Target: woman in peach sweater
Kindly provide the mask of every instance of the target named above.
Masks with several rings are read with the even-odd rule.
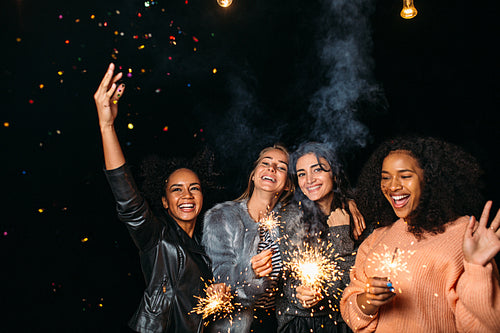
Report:
[[[356,202],[367,221],[377,221],[378,227],[360,246],[351,275],[351,284],[345,289],[340,305],[341,313],[347,324],[356,332],[500,332],[500,291],[498,270],[493,257],[500,251],[500,210],[487,229],[489,213],[492,203],[488,202],[485,206],[479,222],[467,214],[479,212],[482,201],[479,191],[480,168],[472,157],[457,147],[432,138],[412,138],[387,141],[376,150],[363,169],[358,184]]]

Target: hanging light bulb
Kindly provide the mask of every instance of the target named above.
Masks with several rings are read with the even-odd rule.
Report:
[[[417,14],[418,13],[413,3],[413,0],[403,0],[403,9],[402,9],[400,14],[402,18],[406,19],[410,19],[414,18]]]
[[[217,0],[217,3],[222,7],[229,7],[232,3],[233,0]]]

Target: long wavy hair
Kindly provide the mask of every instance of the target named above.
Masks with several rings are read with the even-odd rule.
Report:
[[[282,144],[274,144],[273,146],[267,147],[261,150],[257,159],[254,163],[254,166],[249,176],[248,181],[247,187],[243,194],[238,197],[235,201],[242,201],[248,199],[252,196],[255,187],[254,183],[252,179],[255,174],[257,167],[260,163],[266,156],[269,151],[274,150],[279,150],[283,152],[289,160],[290,156],[288,151]],[[278,202],[283,204],[289,201],[291,196],[294,191],[293,183],[290,177],[289,173],[287,173],[287,180],[285,185],[285,189],[280,195]]]
[[[290,160],[290,174],[294,182],[296,188],[293,200],[300,208],[303,212],[303,224],[307,235],[321,235],[326,234],[324,231],[328,230],[327,220],[328,216],[324,215],[317,204],[309,199],[302,191],[298,185],[298,181],[296,165],[299,158],[310,153],[314,154],[318,161],[319,166],[326,172],[332,172],[333,190],[333,199],[331,204],[330,211],[333,211],[338,208],[345,209],[350,215],[351,226],[350,231],[352,240],[354,238],[352,232],[353,228],[352,215],[349,209],[348,201],[352,196],[350,192],[350,186],[339,158],[333,149],[331,149],[329,144],[325,143],[311,142],[302,143],[291,155]],[[323,158],[328,162],[328,166],[319,165],[319,158]]]
[[[362,169],[357,183],[355,198],[359,209],[368,223],[374,223],[376,227],[390,225],[398,219],[390,204],[381,191],[381,171],[384,158],[394,151],[405,151],[417,161],[424,174],[422,186],[422,193],[418,205],[408,218],[411,232],[420,238],[425,232],[436,233],[444,232],[444,224],[454,220],[463,215],[478,214],[481,210],[483,199],[481,192],[482,185],[481,178],[482,172],[475,158],[457,146],[434,138],[426,137],[402,137],[389,140],[383,143],[375,150]]]

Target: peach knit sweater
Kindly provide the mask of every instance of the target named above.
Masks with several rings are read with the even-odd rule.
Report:
[[[500,332],[500,292],[498,270],[494,261],[488,263],[485,267],[468,263],[463,258],[462,244],[468,217],[463,217],[447,224],[445,232],[440,234],[427,234],[425,238],[417,240],[413,234],[407,231],[407,225],[400,219],[390,226],[377,229],[362,243],[358,251],[355,265],[351,272],[351,283],[344,291],[340,306],[342,316],[348,325],[356,332]],[[396,295],[391,302],[381,307],[378,313],[372,316],[365,315],[358,306],[356,300],[357,294],[364,292],[367,276],[389,276],[395,288]],[[396,263],[395,267],[388,267],[391,262]]]

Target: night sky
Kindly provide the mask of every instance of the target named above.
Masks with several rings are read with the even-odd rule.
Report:
[[[480,9],[462,0],[448,1],[414,0],[419,13],[413,20],[403,20],[399,15],[403,1],[388,0],[288,1],[236,0],[225,10],[213,0],[116,1],[2,0],[0,10],[2,25],[0,75],[0,146],[2,177],[0,233],[2,332],[120,332],[137,306],[144,287],[137,252],[123,225],[116,218],[112,196],[103,174],[103,158],[93,95],[110,61],[115,63],[125,73],[126,92],[121,101],[116,126],[128,162],[135,168],[150,154],[191,157],[206,146],[214,153],[223,189],[206,199],[206,209],[218,201],[233,199],[243,191],[251,165],[261,148],[279,141],[292,148],[304,140],[329,141],[344,159],[353,185],[358,171],[373,148],[385,138],[402,134],[432,135],[460,145],[473,154],[485,169],[485,196],[500,203],[498,170],[499,164],[498,49],[492,41],[498,41],[495,12],[484,10],[480,21],[471,28],[471,16]]]

